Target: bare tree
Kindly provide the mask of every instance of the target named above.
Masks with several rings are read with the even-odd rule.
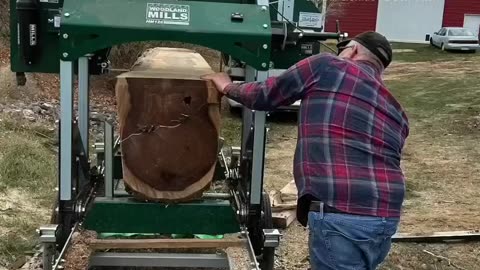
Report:
[[[343,15],[344,8],[348,3],[348,1],[342,0],[316,0],[312,0],[315,4],[318,9],[326,16],[333,16],[337,17]],[[324,5],[324,1],[325,1],[325,7]]]

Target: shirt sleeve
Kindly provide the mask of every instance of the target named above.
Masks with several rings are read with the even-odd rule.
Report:
[[[313,72],[310,58],[306,58],[290,68],[277,77],[269,77],[266,81],[260,82],[255,82],[241,83],[237,84],[233,83],[226,87],[225,92],[227,97],[253,110],[267,111],[276,109],[277,107],[290,105],[304,97],[307,91],[314,80]]]

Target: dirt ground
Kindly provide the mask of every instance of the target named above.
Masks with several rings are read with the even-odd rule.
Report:
[[[480,222],[479,184],[480,180],[480,150],[477,146],[480,138],[480,57],[473,56],[467,60],[458,60],[439,62],[423,62],[395,63],[386,71],[385,78],[387,84],[405,107],[410,118],[411,132],[405,151],[403,164],[407,177],[407,188],[408,194],[401,223],[400,232],[424,232],[464,230],[478,229]],[[398,243],[393,245],[392,251],[381,269],[479,269],[480,257],[480,243],[444,244],[412,244]],[[283,188],[293,177],[292,172],[293,154],[297,136],[295,117],[289,114],[279,114],[270,118],[265,172],[267,190]],[[288,229],[282,232],[284,236],[277,255],[278,263],[276,270],[308,269],[307,231],[295,221]],[[27,198],[31,195],[22,190],[12,190],[0,196],[0,210],[9,209],[19,209],[36,217],[45,214],[48,210],[39,206],[35,208]],[[47,100],[58,99],[58,78],[53,75],[39,75],[32,77],[32,81],[41,86],[36,92],[42,98]],[[110,82],[94,81],[94,95],[93,100],[105,106],[114,106],[113,92],[108,90]],[[224,131],[228,141],[234,141],[239,125],[239,118],[231,116],[226,109]],[[3,75],[9,72],[8,62],[2,57],[0,69]],[[0,235],[6,235],[8,228],[0,226]],[[4,85],[0,85],[0,90],[5,90]],[[33,233],[25,229],[22,233]],[[18,99],[23,96],[12,96]],[[0,270],[2,266],[0,257]]]

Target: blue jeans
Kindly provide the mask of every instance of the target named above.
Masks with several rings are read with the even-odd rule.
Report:
[[[376,269],[377,266],[382,263],[389,253],[391,246],[391,237],[395,234],[399,222],[399,218],[385,218],[343,214],[316,212],[309,212],[308,224],[309,230],[309,240],[310,262],[312,270],[339,270]]]

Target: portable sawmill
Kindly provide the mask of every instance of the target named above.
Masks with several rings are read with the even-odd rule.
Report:
[[[188,1],[132,0],[11,0],[11,69],[16,72],[19,85],[25,83],[25,72],[60,73],[60,141],[58,163],[58,196],[51,223],[39,228],[39,240],[43,246],[44,269],[64,269],[64,257],[76,231],[85,230],[96,232],[102,249],[95,250],[89,260],[89,267],[176,267],[180,268],[199,267],[229,269],[233,267],[228,254],[220,252],[169,252],[173,247],[219,249],[231,243],[242,246],[249,254],[248,269],[273,269],[275,249],[279,244],[281,235],[273,226],[269,199],[263,188],[266,129],[266,112],[242,109],[241,146],[225,146],[219,137],[214,173],[208,180],[223,187],[221,191],[206,189],[195,199],[171,203],[137,198],[125,188],[123,142],[128,134],[121,133],[116,137],[112,123],[104,121],[104,141],[89,143],[90,130],[89,77],[110,72],[109,54],[112,46],[131,42],[148,41],[174,41],[204,46],[221,52],[225,69],[235,81],[264,81],[268,76],[278,74],[303,58],[320,52],[322,41],[329,39],[340,40],[347,36],[339,31],[328,33],[323,30],[325,6],[308,0],[280,0],[272,3],[265,0]],[[237,235],[236,240],[228,242],[226,238],[204,240],[194,236],[203,235],[232,235]],[[103,242],[105,235],[115,235],[115,243],[123,243],[121,252]],[[143,248],[168,251],[142,252],[130,252],[136,245]],[[78,105],[74,106],[75,83],[78,79]],[[186,235],[191,237],[164,239],[165,235]]]

